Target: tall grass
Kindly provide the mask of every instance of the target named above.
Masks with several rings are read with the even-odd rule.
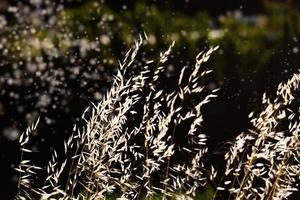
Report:
[[[154,199],[158,196],[164,199],[192,199],[203,189],[214,184],[217,173],[212,165],[207,164],[206,157],[208,150],[206,144],[207,136],[200,130],[203,118],[201,108],[216,96],[217,89],[209,92],[202,80],[210,71],[203,67],[217,47],[211,48],[198,54],[193,67],[183,67],[178,75],[176,85],[171,87],[160,84],[174,43],[165,52],[161,53],[158,61],[144,59],[137,64],[139,53],[146,40],[140,37],[133,48],[128,51],[115,76],[110,90],[106,94],[101,101],[86,109],[81,118],[85,123],[84,127],[74,127],[74,131],[64,143],[64,153],[58,153],[54,151],[46,169],[46,176],[40,176],[43,172],[43,168],[34,166],[30,160],[21,160],[18,170],[20,174],[17,199],[103,199],[113,195],[120,199],[139,199],[143,198]],[[224,177],[218,184],[214,198],[217,199],[228,192],[233,199],[279,199],[288,198],[294,191],[298,190],[299,168],[299,146],[298,131],[300,127],[298,109],[293,106],[294,99],[293,94],[299,86],[300,80],[300,75],[296,74],[286,83],[280,84],[277,91],[277,98],[271,100],[265,97],[263,99],[264,110],[251,120],[253,125],[252,129],[237,136],[230,149],[225,155],[226,168]],[[21,154],[30,153],[25,147],[32,131],[37,127],[38,122],[28,128],[20,139]],[[224,175],[220,172],[218,178]]]
[[[252,129],[245,133],[241,133],[236,139],[229,152],[227,152],[225,157],[227,164],[225,174],[227,179],[225,183],[225,188],[228,188],[230,193],[237,199],[287,199],[294,191],[298,191],[299,187],[300,163],[300,149],[299,133],[300,129],[299,112],[299,106],[295,97],[300,84],[300,74],[295,74],[285,83],[280,83],[277,90],[277,95],[274,100],[268,99],[264,93],[262,101],[264,108],[263,112],[258,113],[256,117],[252,117],[252,112],[249,116],[253,125]],[[224,190],[221,186],[219,189]]]

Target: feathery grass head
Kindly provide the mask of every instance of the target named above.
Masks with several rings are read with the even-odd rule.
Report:
[[[82,116],[86,124],[83,128],[75,128],[71,137],[64,142],[65,149],[63,162],[58,163],[58,154],[54,151],[47,167],[47,176],[43,186],[36,188],[25,188],[20,185],[20,190],[29,192],[26,197],[33,198],[30,194],[39,196],[44,199],[54,198],[63,199],[75,199],[81,195],[78,190],[84,191],[85,196],[91,199],[100,199],[115,193],[120,194],[120,198],[133,199],[139,199],[144,193],[148,198],[161,192],[166,199],[179,193],[193,196],[211,180],[217,175],[212,166],[207,167],[203,159],[207,153],[206,140],[206,135],[201,132],[201,123],[203,119],[201,108],[215,96],[216,89],[209,94],[201,83],[201,79],[211,71],[200,68],[217,48],[217,47],[202,52],[197,56],[194,67],[184,67],[180,72],[174,91],[169,92],[161,83],[162,76],[165,70],[174,42],[165,52],[161,53],[158,62],[151,60],[144,60],[141,66],[137,67],[136,62],[141,47],[145,41],[141,36],[132,49],[128,51],[115,76],[111,87],[101,101],[86,109]],[[22,193],[17,196],[23,199]]]
[[[236,199],[286,199],[295,191],[299,190],[299,170],[300,172],[299,151],[300,144],[299,137],[299,129],[300,125],[299,116],[299,109],[295,105],[295,99],[294,95],[297,94],[300,82],[300,74],[295,74],[286,82],[280,83],[277,90],[277,97],[273,100],[268,99],[264,94],[262,102],[264,106],[264,110],[251,120],[253,127],[249,132],[240,134],[231,148],[225,157],[227,164],[225,175],[228,177],[224,183],[224,187],[228,188]],[[248,116],[251,118],[253,113]]]

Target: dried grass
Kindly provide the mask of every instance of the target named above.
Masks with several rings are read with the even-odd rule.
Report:
[[[295,107],[295,98],[300,82],[300,74],[295,74],[285,83],[279,84],[277,91],[277,96],[274,100],[268,99],[264,94],[262,102],[265,108],[262,112],[257,114],[257,117],[252,117],[253,113],[248,116],[252,119],[253,128],[247,132],[239,135],[229,151],[225,156],[225,160],[227,161],[227,165],[225,173],[226,177],[222,188],[228,189],[235,199],[287,199],[291,194],[299,189],[299,180],[300,164],[299,159],[300,153],[299,149],[300,145],[299,136],[300,125],[299,116],[299,108]]]
[[[216,89],[210,93],[206,93],[205,86],[201,85],[201,79],[210,72],[200,67],[206,62],[217,47],[201,52],[196,58],[196,63],[192,68],[184,67],[179,74],[176,89],[169,93],[160,83],[174,43],[169,48],[166,52],[160,54],[160,58],[158,62],[151,60],[144,61],[141,67],[137,67],[136,60],[138,60],[139,50],[146,42],[141,36],[134,46],[126,55],[118,70],[110,89],[100,102],[86,109],[82,116],[85,126],[81,128],[74,127],[74,132],[64,143],[65,151],[62,156],[64,161],[58,162],[58,154],[54,151],[46,170],[47,175],[42,186],[33,184],[35,176],[41,168],[35,166],[28,160],[21,159],[20,165],[16,170],[20,172],[18,199],[103,199],[112,194],[120,194],[118,199],[140,199],[142,194],[150,199],[158,194],[162,194],[162,198],[191,199],[216,178],[217,174],[213,166],[206,164],[205,157],[208,152],[206,144],[207,136],[201,132],[201,124],[203,119],[201,108],[216,96]],[[294,74],[292,78],[278,86],[276,99],[272,100],[264,96],[262,102],[265,109],[253,117],[254,113],[250,114],[252,129],[237,136],[225,156],[226,167],[224,176],[216,189],[215,200],[228,192],[231,199],[287,199],[293,192],[298,190],[300,166],[299,159],[299,132],[300,128],[299,117],[299,109],[294,105],[295,99],[294,95],[298,90],[300,82],[300,74]],[[31,132],[36,129],[37,123],[31,126],[20,136],[20,145],[22,154],[31,152],[26,147]],[[176,160],[177,156],[185,154],[185,159]],[[183,127],[188,127],[182,133]],[[181,140],[179,145],[177,139]]]
[[[133,48],[127,53],[125,59],[121,62],[111,88],[100,102],[85,110],[82,119],[86,122],[86,126],[80,129],[74,127],[74,134],[64,143],[65,149],[65,158],[64,162],[58,162],[57,153],[54,151],[47,167],[47,176],[42,186],[36,188],[19,184],[20,192],[16,198],[23,199],[32,199],[37,196],[42,199],[77,199],[82,195],[76,192],[80,187],[85,189],[85,198],[92,199],[102,199],[113,193],[120,193],[120,199],[138,199],[143,193],[148,199],[159,193],[163,193],[163,198],[177,196],[177,198],[193,196],[211,180],[217,175],[212,165],[208,169],[204,164],[203,158],[207,152],[205,135],[199,132],[203,118],[200,108],[215,96],[216,89],[210,95],[203,91],[205,87],[201,85],[201,78],[211,72],[201,69],[201,65],[207,61],[212,53],[218,48],[212,48],[199,54],[196,58],[196,62],[193,68],[183,68],[178,78],[178,82],[175,90],[169,94],[159,83],[174,44],[170,46],[168,50],[160,54],[160,60],[156,63],[152,60],[147,60],[141,68],[136,69],[136,62],[139,50],[145,41],[140,37]],[[184,134],[185,146],[177,147],[176,142],[177,134]],[[188,157],[184,162],[174,162],[174,157],[183,153]],[[179,133],[178,127],[184,125],[189,127],[186,133]],[[189,99],[197,96],[197,104],[192,104]],[[66,174],[68,178],[65,184],[61,181]],[[19,170],[24,166],[22,160]],[[198,94],[203,94],[204,98],[200,98]],[[73,152],[73,156],[69,156],[69,152]],[[138,71],[132,75],[133,70]],[[180,190],[181,195],[177,195]]]

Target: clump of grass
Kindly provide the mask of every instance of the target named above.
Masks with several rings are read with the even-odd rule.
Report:
[[[216,90],[209,92],[201,81],[210,71],[200,67],[206,62],[217,47],[198,53],[194,67],[183,67],[177,77],[177,83],[171,87],[162,85],[161,81],[164,77],[164,73],[174,42],[166,52],[161,53],[158,62],[144,58],[138,63],[139,51],[146,41],[141,37],[127,54],[120,65],[111,87],[101,101],[86,109],[82,116],[85,125],[79,128],[75,126],[72,134],[64,143],[65,152],[58,154],[55,150],[46,168],[46,178],[39,177],[36,184],[37,174],[42,173],[42,168],[34,166],[29,160],[23,160],[23,155],[30,152],[26,147],[30,134],[36,127],[38,122],[28,128],[20,137],[21,161],[17,169],[20,173],[18,199],[102,199],[106,198],[129,199],[154,199],[158,198],[167,199],[191,199],[199,197],[199,191],[209,187],[209,192],[207,196],[211,197],[212,190],[210,186],[217,174],[213,167],[205,162],[208,151],[206,144],[207,136],[201,132],[201,124],[203,119],[201,108],[216,96]],[[300,113],[295,98],[300,82],[300,74],[295,74],[285,83],[279,84],[276,99],[267,98],[265,94],[262,101],[264,109],[254,117],[252,112],[249,116],[253,125],[251,129],[238,135],[225,156],[226,167],[224,178],[220,181],[213,199],[225,196],[234,199],[287,199],[291,194],[299,189],[300,162],[299,147]]]
[[[208,182],[216,177],[216,172],[212,166],[206,166],[204,159],[207,152],[206,135],[201,133],[200,129],[203,118],[201,108],[215,96],[216,89],[209,93],[201,83],[201,79],[211,71],[200,68],[209,58],[211,54],[217,47],[201,52],[196,58],[196,64],[192,67],[184,67],[179,74],[177,84],[171,92],[160,83],[164,73],[174,42],[166,52],[161,53],[158,63],[152,60],[143,59],[142,64],[137,64],[138,57],[140,48],[144,45],[145,41],[141,36],[133,48],[127,53],[124,60],[120,64],[111,88],[106,94],[101,101],[86,109],[82,117],[86,124],[83,128],[74,128],[74,133],[64,142],[65,150],[62,161],[58,161],[58,155],[55,151],[47,167],[47,176],[41,185],[30,185],[32,179],[25,188],[23,184],[19,185],[18,199],[32,199],[36,198],[47,199],[53,198],[58,199],[102,199],[113,194],[120,194],[119,199],[139,199],[143,194],[147,198],[153,198],[159,194],[165,199],[173,197],[184,198],[195,196],[198,191],[206,186]],[[86,191],[81,194],[77,191]],[[183,159],[175,159],[179,156]]]
[[[299,189],[300,155],[299,147],[300,149],[299,132],[300,128],[299,113],[299,107],[297,107],[295,96],[300,84],[300,74],[295,74],[285,83],[279,84],[276,97],[273,101],[264,94],[262,102],[265,108],[261,113],[258,113],[257,117],[252,117],[252,112],[249,116],[254,127],[247,132],[241,134],[237,137],[230,150],[225,156],[227,163],[225,174],[227,176],[224,182],[224,186],[218,188],[221,190],[228,189],[235,199],[287,199],[291,194]]]
[[[31,184],[33,177],[41,168],[32,164],[30,160],[24,158],[24,154],[33,152],[27,147],[27,146],[30,139],[30,135],[35,131],[39,122],[39,117],[36,122],[29,126],[26,130],[26,131],[21,134],[19,140],[21,154],[20,158],[21,160],[19,165],[17,169],[15,170],[19,172],[18,187],[18,195],[21,199],[25,199],[30,198],[30,194],[28,192],[31,188]]]

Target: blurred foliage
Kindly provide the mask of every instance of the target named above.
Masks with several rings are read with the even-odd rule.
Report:
[[[12,21],[13,26],[8,25],[6,30],[1,34],[8,35],[16,28],[19,35],[19,39],[7,37],[8,58],[17,60],[28,59],[29,56],[36,57],[46,51],[60,55],[71,54],[74,49],[74,40],[79,40],[81,50],[88,58],[99,57],[106,66],[117,66],[117,60],[124,55],[124,50],[130,48],[136,37],[143,32],[148,34],[151,51],[155,53],[164,48],[173,41],[177,41],[174,52],[181,55],[178,63],[184,65],[187,60],[192,60],[199,51],[209,45],[220,45],[220,55],[213,61],[215,74],[219,82],[224,83],[223,78],[232,76],[232,70],[236,78],[245,81],[246,78],[254,83],[253,76],[258,77],[273,65],[273,60],[281,60],[273,69],[284,73],[285,67],[290,75],[290,64],[298,63],[299,59],[287,60],[285,52],[294,58],[298,57],[299,18],[300,14],[295,10],[289,10],[285,5],[278,3],[265,3],[266,14],[243,16],[243,10],[231,11],[214,19],[204,12],[199,12],[192,16],[182,13],[177,13],[166,10],[161,10],[154,5],[147,4],[143,1],[137,2],[130,10],[125,5],[118,11],[111,9],[109,5],[103,4],[98,1],[88,1],[76,7],[61,9],[55,12],[54,24],[48,28],[42,23],[30,31],[26,31],[23,25],[18,26]],[[91,47],[92,43],[98,47]]]

